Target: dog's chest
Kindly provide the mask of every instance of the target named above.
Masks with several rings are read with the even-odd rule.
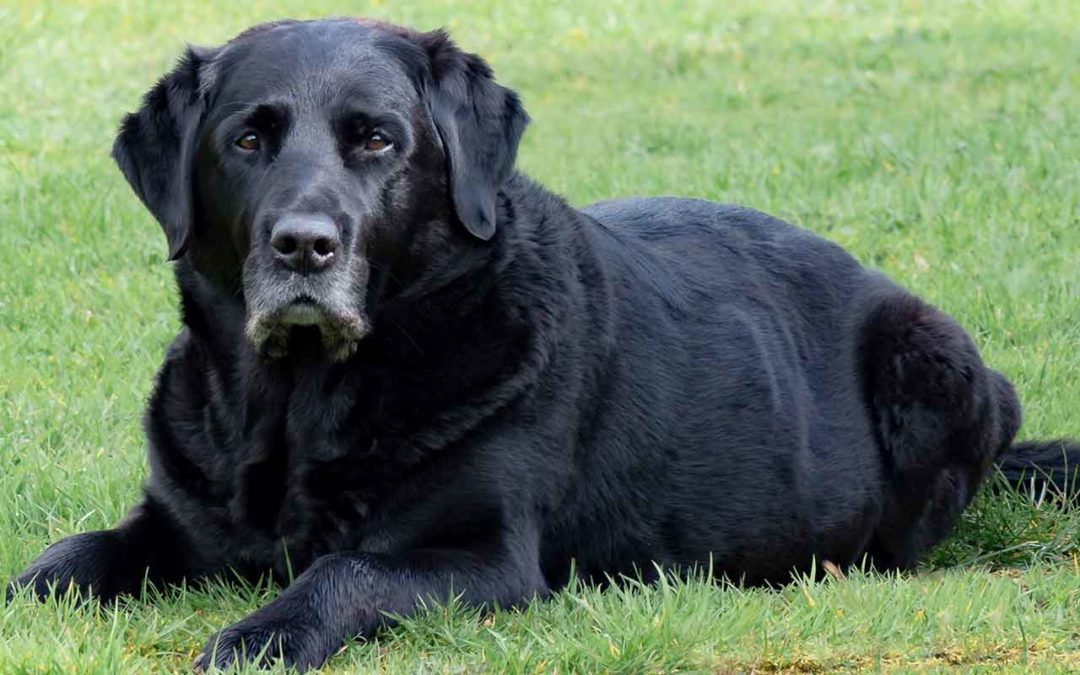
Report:
[[[208,570],[228,566],[262,570],[299,571],[320,555],[345,550],[392,550],[411,536],[403,511],[421,506],[432,488],[430,474],[444,461],[445,451],[476,419],[450,415],[471,394],[426,361],[394,360],[381,352],[358,356],[347,368],[316,364],[277,371],[254,362],[222,368],[193,343],[182,344],[164,368],[146,416],[152,464],[149,492],[170,506]]]
[[[253,411],[230,479],[231,491],[228,509],[232,530],[245,541],[242,556],[254,565],[301,570],[319,555],[362,547],[371,534],[371,519],[407,472],[407,441],[395,437],[374,377],[367,388],[312,377],[257,411]]]

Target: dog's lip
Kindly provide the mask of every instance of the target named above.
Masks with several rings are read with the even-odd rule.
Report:
[[[246,335],[255,347],[270,358],[280,358],[285,356],[289,348],[289,343],[296,330],[314,328],[320,333],[323,346],[334,361],[342,361],[357,352],[359,341],[371,332],[371,324],[361,308],[346,308],[338,310],[309,296],[299,295],[271,311],[257,311],[249,315],[245,328]]]
[[[280,311],[278,320],[281,324],[303,326],[318,325],[326,318],[326,311],[311,298],[301,297],[291,302]]]

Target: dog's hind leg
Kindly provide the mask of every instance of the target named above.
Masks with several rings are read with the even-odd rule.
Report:
[[[949,316],[911,295],[900,292],[878,302],[862,325],[859,356],[865,399],[888,478],[882,516],[868,549],[872,563],[879,569],[909,569],[918,562],[919,556],[946,537],[986,477],[995,459],[1009,446],[1020,424],[1020,407],[1012,387],[1004,377],[984,365],[970,336]]]

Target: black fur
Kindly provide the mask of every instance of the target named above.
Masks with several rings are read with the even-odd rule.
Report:
[[[999,461],[998,467],[1008,483],[1027,492],[1037,499],[1052,498],[1075,503],[1080,497],[1080,444],[1067,440],[1032,441],[1015,444]]]
[[[971,340],[955,322],[816,236],[750,209],[672,198],[619,200],[576,210],[511,169],[526,117],[513,93],[495,84],[484,62],[455,48],[441,32],[424,34],[373,22],[336,20],[259,26],[219,49],[190,52],[123,123],[114,154],[130,183],[165,229],[176,264],[184,327],[168,351],[145,416],[151,466],[143,503],[114,531],[77,535],[51,546],[10,588],[32,584],[39,596],[70,582],[105,599],[181,578],[196,580],[231,569],[296,578],[277,600],[210,639],[197,666],[226,665],[261,652],[301,668],[317,666],[353,635],[369,636],[388,621],[385,613],[409,614],[421,597],[510,606],[566,585],[572,569],[589,581],[704,565],[747,583],[783,582],[819,560],[906,570],[947,534],[1019,429],[1020,407],[1009,382],[983,364]],[[285,215],[311,213],[334,220],[344,245],[327,271],[301,276],[276,264],[268,235]],[[1003,465],[1009,473],[1054,459],[1053,452],[1026,445]],[[239,149],[233,141],[253,133],[258,149]],[[387,151],[371,140],[374,129],[393,142]]]
[[[192,216],[191,171],[198,124],[204,109],[204,101],[198,92],[198,72],[211,54],[191,47],[174,70],[160,80],[144,97],[142,110],[125,116],[113,156],[136,193],[161,224],[168,240],[170,261],[183,253],[190,235]]]
[[[432,85],[427,93],[428,106],[446,154],[455,209],[460,220],[470,233],[483,240],[491,239],[496,229],[496,202],[498,190],[511,175],[519,141],[528,120],[515,93],[494,83],[489,66],[477,56],[463,53],[452,45],[446,32],[436,31],[420,37],[429,59]]]

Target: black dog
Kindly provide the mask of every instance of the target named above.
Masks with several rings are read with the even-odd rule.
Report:
[[[14,582],[42,596],[70,585],[103,598],[226,570],[298,576],[277,600],[210,639],[197,667],[274,657],[301,668],[317,666],[353,635],[370,635],[388,621],[383,612],[408,614],[422,597],[512,606],[565,585],[572,570],[592,581],[704,564],[745,583],[783,582],[818,558],[844,565],[869,559],[878,569],[907,569],[947,534],[1003,452],[1015,477],[1033,458],[1054,470],[1076,445],[1011,446],[1021,415],[1011,384],[983,364],[970,338],[952,319],[860,265],[835,245],[753,210],[685,199],[625,199],[576,210],[512,170],[527,118],[514,93],[496,84],[483,60],[458,50],[443,32],[421,33],[374,22],[331,20],[259,25],[218,49],[192,49],[124,121],[113,154],[130,184],[165,229],[181,295],[184,328],[168,351],[145,417],[151,467],[144,500],[113,530],[76,535],[53,545]]]

